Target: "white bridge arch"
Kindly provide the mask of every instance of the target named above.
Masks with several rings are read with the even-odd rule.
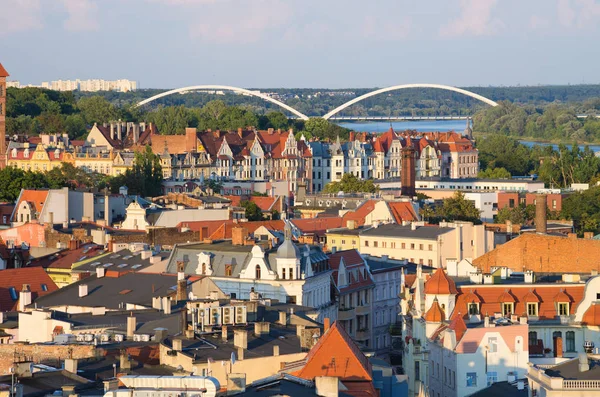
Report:
[[[237,92],[260,98],[275,104],[282,108],[287,110],[300,118],[307,121],[309,117],[282,102],[260,93],[237,87],[220,85],[198,85],[196,86],[192,86],[180,88],[164,92],[151,97],[138,103],[136,107],[142,106],[151,102],[157,99],[177,93],[188,91],[209,90],[221,90]]]
[[[405,84],[403,85],[398,85],[380,89],[368,93],[353,99],[343,104],[324,115],[323,118],[327,120],[334,115],[348,107],[367,98],[386,92],[409,88],[433,88],[451,91],[463,94],[481,101],[492,106],[498,106],[498,103],[485,97],[469,91],[455,87],[437,84]]]

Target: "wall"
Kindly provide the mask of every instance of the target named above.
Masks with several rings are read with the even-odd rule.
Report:
[[[32,359],[34,363],[47,363],[51,365],[58,365],[63,362],[65,358],[71,357],[77,359],[101,357],[105,353],[91,345],[42,345],[38,344],[32,345],[4,345],[0,344],[0,374],[4,375],[9,374],[9,370],[15,357],[15,352],[21,355]]]

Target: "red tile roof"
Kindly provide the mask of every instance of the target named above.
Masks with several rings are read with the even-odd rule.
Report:
[[[0,311],[15,311],[18,307],[18,300],[19,292],[22,291],[24,284],[28,284],[32,295],[32,303],[38,296],[42,296],[59,289],[42,267],[25,267],[25,268],[1,270],[0,273]],[[16,300],[11,297],[10,290],[11,287],[15,289],[17,296]]]
[[[36,265],[40,265],[45,268],[58,269],[71,269],[74,262],[78,262],[99,255],[104,249],[102,246],[94,244],[86,244],[75,250],[65,250],[49,257],[40,264],[36,263]]]
[[[437,299],[434,299],[434,301],[432,305],[425,315],[425,320],[428,322],[441,322],[445,321],[445,315],[444,311],[439,304]]]
[[[377,200],[368,200],[361,204],[357,209],[353,211],[349,211],[344,214],[343,217],[344,224],[347,224],[347,220],[355,220],[355,227],[362,226],[365,224],[365,218],[374,210]]]
[[[458,294],[455,283],[445,272],[442,268],[438,268],[430,279],[426,281],[425,286],[425,294],[439,295]]]
[[[311,349],[306,358],[306,364],[302,369],[295,373],[295,375],[305,379],[313,380],[315,377],[324,376],[339,377],[342,382],[349,381],[364,381],[364,390],[370,390],[372,387],[372,367],[366,356],[361,352],[359,348],[343,328],[337,320],[321,337],[315,346]],[[375,389],[372,394],[367,395],[377,396]]]
[[[526,303],[535,296],[539,299],[538,310],[538,315],[540,319],[554,319],[557,315],[557,309],[555,303],[555,299],[560,293],[561,299],[570,299],[563,302],[570,302],[570,314],[575,314],[576,308],[583,299],[584,289],[585,285],[545,285],[541,284],[529,285],[525,284],[523,285],[511,285],[509,293],[513,300],[514,304],[514,314],[521,316],[527,314],[527,307]],[[474,294],[480,297],[480,308],[479,310],[482,315],[491,315],[501,312],[501,307],[502,299],[508,299],[506,295],[508,294],[505,286],[485,285],[487,286],[460,286],[454,310],[451,316],[453,318],[457,316],[459,311],[463,317],[468,313],[467,303],[471,302],[468,297]]]
[[[245,198],[241,196],[229,195],[231,196],[223,196],[231,201],[231,207],[240,207],[242,201],[247,200],[255,203],[263,212],[270,211],[275,209],[279,210],[276,206],[274,209],[274,206],[280,198],[280,196],[276,197],[249,196],[249,198]]]
[[[208,237],[212,240],[226,240],[232,238],[232,231],[234,227],[242,227],[247,229],[249,234],[254,233],[259,227],[263,226],[269,230],[283,231],[285,224],[284,220],[269,220],[265,221],[255,221],[234,223],[233,221],[224,223],[219,227]]]
[[[363,258],[356,249],[340,251],[329,255],[329,261],[331,269],[334,270],[332,275],[334,282],[340,293],[344,293],[355,290],[374,286],[374,281],[369,276],[365,277],[365,264]],[[346,269],[352,269],[359,268],[356,276],[353,271],[348,273],[348,282],[346,286],[340,288],[337,284],[338,276],[338,271],[342,258]]]
[[[0,77],[8,77],[9,75],[9,74],[0,62]]]
[[[514,271],[522,272],[526,270],[531,270],[537,273],[589,273],[593,270],[600,271],[600,240],[571,238],[530,233],[525,233],[516,238],[475,259],[472,264],[484,272],[489,273],[492,267],[506,267]]]
[[[388,202],[387,204],[391,211],[396,223],[400,224],[404,221],[417,221],[418,219],[417,215],[414,210],[410,202]]]
[[[467,327],[464,321],[462,316],[456,316],[451,322],[448,327],[450,329],[454,330],[454,331],[456,335],[456,342],[458,343],[462,338],[467,330]]]
[[[589,326],[590,325],[599,326],[600,324],[600,305],[593,302],[590,306],[586,311],[582,319],[582,323],[583,323]]]
[[[290,220],[294,226],[300,230],[303,234],[314,233],[319,234],[323,234],[329,229],[337,228],[341,227],[345,223],[341,217],[326,217],[324,218],[312,218],[294,219]]]
[[[16,205],[17,210],[22,202],[27,202],[32,204],[36,212],[41,213],[46,200],[48,196],[49,192],[48,190],[31,190],[27,189],[22,191],[21,195]]]

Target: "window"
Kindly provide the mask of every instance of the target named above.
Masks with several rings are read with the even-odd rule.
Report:
[[[569,304],[567,303],[558,303],[558,314],[561,316],[565,316],[569,315]]]
[[[401,246],[402,249],[405,249],[406,248],[406,244],[404,243],[402,243]]]
[[[533,346],[537,345],[537,340],[538,340],[536,331],[530,331],[528,335],[529,337],[529,343],[528,341],[529,346]]]
[[[387,243],[386,242],[382,242],[382,248],[387,248]]]
[[[419,250],[423,250],[423,244],[419,244]]]
[[[365,241],[365,247],[369,247],[369,241]]]
[[[497,351],[497,337],[489,337],[488,340],[489,352],[492,353],[496,353]]]
[[[431,266],[432,268],[433,264],[433,260],[432,259],[428,259],[428,266]]]
[[[420,363],[419,361],[415,361],[415,380],[420,380]]]
[[[474,372],[468,372],[466,375],[466,386],[469,387],[476,387],[477,385],[477,374]]]
[[[285,279],[286,277],[286,270],[284,267],[282,270],[282,279]]]
[[[573,331],[567,331],[566,334],[566,351],[569,352],[574,352],[575,350],[575,332]]]
[[[502,312],[503,316],[510,316],[513,312],[513,303],[503,303],[502,306]]]
[[[428,245],[428,250],[431,251],[433,250],[433,245],[431,244]]]
[[[378,246],[378,242],[376,241],[374,241],[373,246],[375,248],[379,247]]]
[[[411,243],[410,248],[412,250],[416,249],[415,248],[415,244],[413,243]]]
[[[424,263],[423,259],[419,259],[419,264],[422,265],[423,265],[423,261]]]
[[[232,265],[230,264],[226,264],[225,269],[225,275],[228,276],[232,276]]]
[[[487,375],[487,385],[488,387],[492,385],[494,383],[498,381],[498,379],[497,372],[488,372]]]
[[[290,279],[293,279],[293,269],[291,268],[290,267],[289,272]]]
[[[391,242],[391,248],[394,249],[395,249],[395,242]]]
[[[255,277],[256,279],[260,279],[261,277],[261,269],[260,265],[256,265],[255,272]]]
[[[527,312],[528,316],[537,316],[538,314],[538,304],[536,303],[527,303]]]
[[[479,313],[479,308],[477,303],[471,303],[468,305],[468,309],[469,315],[478,315]]]
[[[42,291],[48,291],[48,288],[46,284],[41,284],[41,287]]]

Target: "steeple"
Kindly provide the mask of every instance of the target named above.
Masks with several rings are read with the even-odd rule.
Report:
[[[474,138],[473,137],[473,131],[471,127],[471,118],[467,116],[466,127],[463,134],[463,135],[470,139]]]

